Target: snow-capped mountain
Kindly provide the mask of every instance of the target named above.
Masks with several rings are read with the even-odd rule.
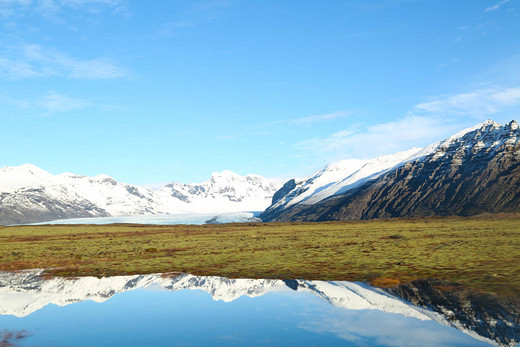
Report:
[[[298,184],[293,181],[287,182],[281,190],[274,195],[273,203],[260,217],[265,221],[312,221],[341,220],[438,215],[472,215],[485,212],[520,212],[520,132],[518,124],[514,120],[504,126],[489,120],[420,150],[416,149],[368,161],[360,169],[340,180],[329,182],[321,182],[308,193],[306,187],[313,184],[314,179]]]
[[[9,224],[28,223],[70,218],[168,214],[176,214],[192,212],[201,213],[221,213],[241,211],[261,211],[269,205],[271,197],[280,185],[261,176],[249,175],[243,177],[229,171],[213,174],[211,179],[199,184],[170,184],[158,191],[144,187],[118,182],[105,174],[91,177],[67,173],[53,175],[31,164],[26,164],[19,166],[0,169],[0,224]]]
[[[272,205],[262,215],[262,219],[268,219],[269,215],[278,213],[294,205],[312,205],[329,197],[351,189],[361,184],[366,181],[377,177],[392,168],[406,161],[417,153],[423,149],[419,148],[412,148],[410,150],[389,155],[383,156],[368,160],[353,159],[340,161],[329,165],[320,170],[309,177],[297,181],[291,180],[285,184],[280,191],[276,193],[273,197]]]
[[[466,291],[453,293],[439,292],[437,281],[406,284],[392,289],[375,288],[366,284],[341,281],[328,282],[324,281],[257,279],[231,279],[220,277],[195,276],[187,274],[176,275],[156,274],[99,278],[92,277],[66,278],[43,278],[41,270],[30,270],[17,273],[0,272],[0,315],[26,316],[50,304],[63,306],[83,301],[90,300],[100,303],[119,293],[157,285],[171,291],[186,290],[201,290],[210,294],[214,300],[230,302],[243,296],[256,297],[267,293],[292,290],[310,293],[335,306],[350,310],[377,310],[423,320],[432,320],[444,325],[456,328],[477,339],[500,345],[513,345],[520,340],[520,301],[509,298],[502,302],[498,298],[474,295]]]
[[[214,212],[216,206],[226,211],[239,211],[243,210],[254,211],[262,211],[268,206],[273,195],[281,185],[261,176],[250,174],[245,176],[241,176],[231,171],[214,172],[210,179],[204,182],[196,184],[185,184],[172,182],[161,189],[160,192],[196,207],[199,213]]]

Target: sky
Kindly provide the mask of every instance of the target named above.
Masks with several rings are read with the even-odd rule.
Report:
[[[69,172],[91,176],[103,173],[128,183],[157,187],[171,181],[188,183],[206,181],[214,171],[230,170],[242,175],[252,173],[279,179],[306,176],[330,162],[352,158],[371,158],[433,143],[489,118],[503,124],[520,117],[520,0],[337,0],[309,1],[211,0],[164,1],[88,0],[0,0],[0,167],[32,163],[54,174]]]

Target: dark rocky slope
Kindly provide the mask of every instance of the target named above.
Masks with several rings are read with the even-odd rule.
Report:
[[[503,126],[488,120],[481,128],[471,131],[462,136],[447,140],[433,147],[426,156],[400,166],[379,177],[360,186],[312,205],[297,204],[281,211],[267,209],[260,217],[265,221],[309,221],[352,220],[397,217],[413,217],[437,215],[443,216],[452,215],[469,216],[487,212],[520,212],[520,132],[518,124],[514,121]]]

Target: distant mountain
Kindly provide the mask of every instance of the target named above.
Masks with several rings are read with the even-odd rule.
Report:
[[[417,281],[391,288],[384,289],[372,287],[366,284],[342,281],[327,282],[323,281],[260,279],[231,279],[219,277],[194,276],[187,274],[172,276],[157,274],[96,278],[92,277],[66,278],[44,278],[40,269],[15,273],[0,272],[0,315],[27,316],[50,304],[62,306],[88,300],[103,302],[118,293],[156,285],[172,291],[187,290],[201,290],[207,292],[216,300],[230,302],[243,296],[256,297],[267,293],[291,290],[310,293],[340,308],[351,310],[377,310],[414,318],[425,321],[432,320],[440,324],[453,327],[479,340],[502,346],[515,346],[520,340],[520,300],[516,298],[498,298],[474,293],[462,288],[453,290],[447,290],[452,284],[438,281]]]
[[[268,206],[273,195],[281,185],[261,176],[253,174],[242,176],[230,171],[219,172],[213,173],[210,179],[204,182],[196,184],[185,184],[172,182],[161,189],[160,192],[197,207],[197,212],[214,212],[216,205],[220,210],[231,211],[237,211],[237,206],[244,206],[238,210],[262,211]]]
[[[274,196],[272,204],[260,217],[265,221],[312,221],[345,220],[397,217],[411,217],[437,215],[459,215],[466,216],[489,212],[520,212],[520,130],[515,120],[503,126],[490,120],[471,128],[463,131],[443,141],[431,145],[421,150],[414,149],[410,151],[376,159],[383,160],[386,165],[374,165],[374,170],[365,169],[370,160],[356,170],[342,178],[328,182],[320,182],[311,189],[320,173],[327,172],[327,167],[304,182],[289,181]],[[359,162],[352,167],[359,167]]]
[[[184,213],[188,212],[207,213],[218,213],[242,211],[261,211],[269,205],[272,195],[281,186],[277,183],[257,175],[240,176],[229,171],[214,173],[210,179],[200,184],[184,184],[170,183],[157,192],[148,188],[119,182],[106,175],[90,177],[67,173],[53,175],[31,164],[25,164],[20,166],[0,169],[0,224],[15,224],[41,222],[52,220],[72,218]]]

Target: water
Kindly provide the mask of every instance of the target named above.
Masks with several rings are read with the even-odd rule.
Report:
[[[0,273],[0,334],[12,331],[11,342],[19,334],[19,339],[14,341],[22,346],[77,346],[228,345],[339,346],[459,346],[514,345],[519,341],[518,308],[509,301],[507,305],[479,300],[480,306],[472,305],[475,301],[469,295],[449,303],[443,302],[441,307],[436,307],[435,300],[430,300],[430,307],[415,306],[397,295],[362,283],[293,280],[287,281],[273,280],[230,279],[218,277],[200,277],[188,275],[160,275],[122,276],[98,279],[91,277],[65,280],[60,278],[43,279],[37,271],[17,273]],[[425,297],[413,290],[422,301],[431,299],[432,295],[423,283]],[[461,310],[466,314],[449,314]]]
[[[109,224],[120,223],[143,224],[169,225],[180,224],[187,224],[200,225],[208,223],[214,223],[218,224],[223,223],[250,222],[256,222],[260,220],[256,218],[261,212],[231,212],[229,213],[205,213],[201,214],[195,213],[190,213],[163,215],[142,215],[128,216],[106,217],[80,218],[56,220],[39,223],[35,223],[32,225],[53,224]]]

